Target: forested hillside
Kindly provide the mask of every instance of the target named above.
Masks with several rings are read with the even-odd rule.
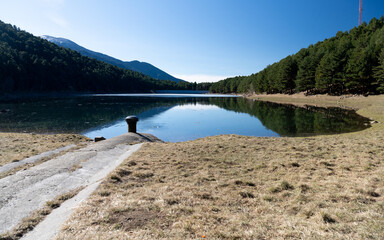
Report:
[[[83,56],[88,56],[88,57],[114,65],[118,67],[134,71],[140,72],[153,78],[161,80],[170,80],[176,82],[184,81],[174,77],[165,72],[158,68],[150,64],[145,62],[135,61],[129,61],[125,62],[120,60],[101,53],[95,52],[85,48],[81,46],[70,40],[63,38],[58,38],[50,36],[45,35],[40,37],[45,39],[59,46],[67,48],[74,50],[78,52]]]
[[[0,94],[6,93],[25,92],[107,92],[147,92],[152,90],[165,89],[191,89],[195,85],[188,83],[183,83],[179,85],[171,81],[160,81],[134,71],[119,68],[109,64],[86,57],[80,55],[78,52],[61,47],[21,30],[15,26],[4,23],[0,21]]]
[[[348,32],[338,32],[336,36],[302,49],[295,54],[287,57],[278,62],[268,66],[260,72],[247,76],[242,76],[226,79],[213,84],[210,89],[211,92],[220,93],[244,93],[248,92],[265,93],[290,93],[306,91],[307,94],[318,93],[326,93],[338,95],[348,93],[372,94],[379,93],[384,93],[384,19],[382,16],[379,20],[374,17],[367,25],[366,23],[354,28]]]

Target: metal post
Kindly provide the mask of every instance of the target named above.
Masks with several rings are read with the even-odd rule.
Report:
[[[359,3],[359,27],[362,23],[362,19],[363,5],[363,0],[360,0]]]
[[[139,119],[135,116],[127,116],[129,117],[125,117],[127,118],[125,119],[128,125],[128,132],[136,133],[136,125]]]

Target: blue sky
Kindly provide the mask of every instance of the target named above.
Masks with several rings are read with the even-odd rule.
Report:
[[[175,76],[191,81],[215,81],[229,76],[248,75],[259,71],[268,65],[296,52],[302,48],[335,35],[339,30],[344,31],[349,30],[358,24],[358,0],[184,0],[38,0],[0,0],[0,20],[15,25],[37,36],[44,35],[68,38],[89,49],[107,54],[125,61],[137,60],[148,62]],[[372,17],[380,18],[384,13],[384,0],[364,0],[364,8],[363,21],[369,21]]]

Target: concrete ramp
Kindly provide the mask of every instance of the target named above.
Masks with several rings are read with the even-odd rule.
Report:
[[[100,181],[119,165],[134,152],[138,150],[143,142],[154,142],[161,141],[152,135],[148,134],[127,133],[116,137],[99,142],[91,144],[84,148],[70,152],[24,171],[20,171],[13,175],[0,179],[0,234],[7,232],[16,226],[24,218],[28,216],[33,212],[43,207],[46,202],[51,200],[60,195],[80,187],[86,187],[82,192],[84,196],[88,196],[98,185]],[[83,193],[88,188],[88,194]],[[51,238],[47,235],[47,239]]]

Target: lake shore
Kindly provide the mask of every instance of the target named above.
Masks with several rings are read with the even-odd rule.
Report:
[[[384,165],[382,144],[384,140],[384,96],[350,96],[334,97],[330,96],[254,95],[247,98],[281,103],[301,105],[315,105],[325,107],[341,107],[357,109],[358,113],[375,121],[370,128],[363,131],[336,135],[291,138],[287,137],[249,137],[234,135],[225,135],[203,138],[197,140],[178,143],[156,143],[146,144],[109,175],[94,194],[69,219],[59,234],[58,239],[72,239],[76,237],[84,239],[104,238],[125,239],[198,239],[202,238],[217,239],[363,239],[380,239],[384,234],[384,181],[383,177]]]

